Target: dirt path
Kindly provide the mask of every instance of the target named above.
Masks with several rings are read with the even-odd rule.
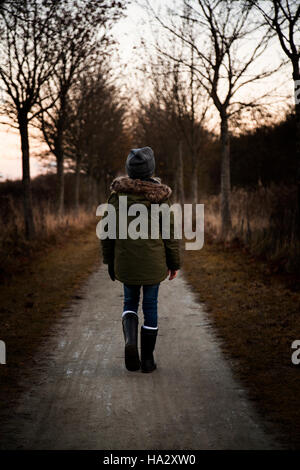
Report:
[[[232,376],[229,364],[223,357],[212,329],[202,308],[196,303],[182,276],[171,282],[166,281],[161,285],[159,312],[159,333],[156,352],[158,368],[152,375],[126,371],[123,364],[123,341],[120,317],[122,309],[122,293],[120,283],[109,281],[103,266],[89,278],[73,306],[64,312],[63,319],[55,328],[56,333],[41,350],[37,359],[37,368],[33,371],[31,388],[22,398],[14,414],[2,428],[1,448],[39,449],[214,449],[263,449],[275,447],[270,437],[266,435],[259,420],[247,398],[246,393]]]

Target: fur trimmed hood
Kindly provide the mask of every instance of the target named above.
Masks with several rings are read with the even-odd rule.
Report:
[[[152,182],[138,179],[134,179],[124,176],[120,177],[117,177],[112,183],[110,187],[111,191],[117,193],[126,193],[131,194],[144,195],[146,199],[153,203],[158,203],[163,201],[167,199],[171,196],[172,192],[171,188],[165,184],[161,184],[158,180]]]

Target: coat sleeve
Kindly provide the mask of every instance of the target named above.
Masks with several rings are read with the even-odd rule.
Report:
[[[105,238],[107,239],[100,240],[101,244],[102,251],[102,255],[103,263],[106,264],[113,264],[114,262],[115,243],[114,239]],[[115,194],[111,194],[108,200],[108,203],[115,205],[115,198],[116,200]],[[104,213],[103,217],[104,217],[108,214]]]
[[[173,212],[171,212],[170,217],[170,238],[168,239],[163,239],[165,249],[167,266],[169,270],[176,270],[180,269],[181,262],[180,259],[180,247],[179,240],[174,238],[174,216]],[[168,200],[167,202],[170,207],[170,204]]]

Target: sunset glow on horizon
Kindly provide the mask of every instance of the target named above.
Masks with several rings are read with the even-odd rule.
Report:
[[[22,161],[20,143],[20,137],[17,130],[10,127],[2,125],[0,132],[0,181],[22,179]],[[47,171],[43,165],[36,156],[37,150],[41,145],[44,150],[45,145],[32,136],[30,142],[32,151],[31,153],[30,164],[31,176],[34,177]]]

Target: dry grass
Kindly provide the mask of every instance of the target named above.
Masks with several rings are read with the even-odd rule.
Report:
[[[295,225],[296,187],[289,187],[282,185],[273,185],[267,188],[261,186],[254,190],[236,189],[232,191],[230,201],[232,217],[232,231],[229,240],[235,240],[247,247],[252,253],[276,265],[276,269],[291,273],[300,271],[300,245],[295,236]],[[205,230],[212,239],[218,239],[221,225],[220,210],[220,201],[218,196],[209,196],[202,201],[205,205]]]
[[[256,400],[259,409],[280,431],[288,448],[300,448],[300,414],[299,397],[300,381],[299,368],[291,364],[291,342],[300,338],[300,299],[299,278],[289,275],[274,274],[265,263],[258,261],[239,247],[230,247],[226,249],[220,244],[206,244],[202,250],[195,252],[185,251],[184,268],[187,279],[197,294],[199,301],[204,302],[218,334],[222,340],[224,351],[233,359],[234,370],[250,392],[250,396]]]
[[[1,209],[0,214],[1,218],[0,249],[0,277],[6,276],[22,267],[25,261],[50,248],[54,244],[58,242],[62,243],[64,239],[76,232],[82,230],[90,224],[95,222],[95,207],[88,212],[82,208],[78,212],[70,211],[62,217],[58,217],[50,203],[43,200],[33,206],[36,231],[36,239],[29,242],[25,239],[24,233],[25,233],[22,207],[15,202],[9,195],[1,199]]]

